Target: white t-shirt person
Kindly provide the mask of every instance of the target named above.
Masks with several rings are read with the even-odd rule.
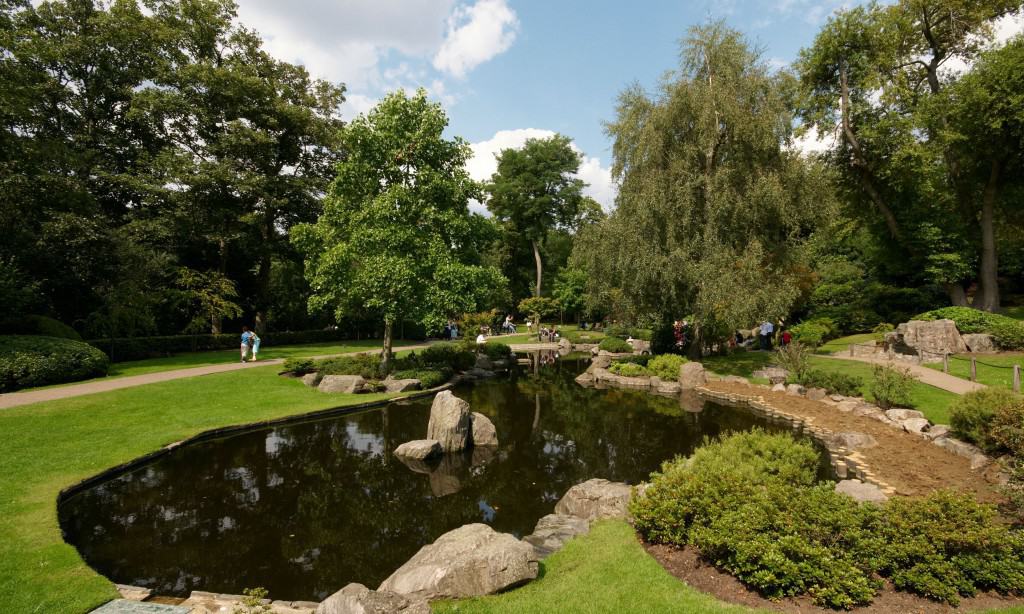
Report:
[[[477,336],[476,341],[477,345],[481,345],[486,343],[486,339],[485,335],[482,333]]]

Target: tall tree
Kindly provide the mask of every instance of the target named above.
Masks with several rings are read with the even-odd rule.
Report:
[[[621,93],[616,119],[607,126],[614,140],[614,175],[622,182],[616,210],[603,222],[582,233],[573,256],[574,264],[586,271],[592,296],[624,296],[636,314],[669,320],[693,314],[699,342],[724,339],[732,330],[764,319],[785,316],[797,296],[800,265],[806,258],[807,240],[833,206],[827,176],[787,148],[793,117],[788,102],[790,76],[772,73],[739,33],[719,23],[692,28],[683,43],[679,69],[667,76],[653,97],[635,86]],[[702,342],[693,346],[699,353]]]
[[[468,210],[468,201],[480,195],[479,186],[471,180],[464,166],[471,152],[466,141],[442,137],[448,120],[440,105],[429,102],[423,89],[410,97],[401,91],[389,95],[365,116],[358,117],[341,130],[341,147],[345,154],[316,224],[301,224],[294,229],[293,240],[306,259],[306,273],[313,291],[309,306],[313,309],[331,308],[338,317],[368,311],[377,315],[384,323],[382,367],[388,369],[395,324],[406,318],[419,320],[430,328],[438,328],[446,317],[477,310],[503,280],[496,269],[478,265],[483,241],[492,238],[479,230],[484,227]]]
[[[944,285],[953,304],[967,305],[966,285],[977,279],[980,289],[972,306],[988,310],[999,309],[994,216],[985,214],[985,185],[993,176],[982,178],[965,170],[971,164],[943,135],[956,128],[941,101],[948,86],[956,81],[955,72],[944,70],[953,58],[972,63],[991,39],[993,19],[1022,7],[1018,0],[902,0],[891,5],[870,5],[841,12],[830,20],[810,48],[803,51],[798,65],[805,91],[802,115],[805,126],[813,126],[822,134],[840,133],[830,157],[840,171],[852,209],[898,244],[915,269],[927,273],[927,280]]]
[[[509,237],[529,244],[533,253],[536,271],[534,296],[541,297],[543,267],[540,247],[552,229],[573,229],[578,224],[583,202],[582,191],[586,184],[575,176],[579,168],[581,155],[572,148],[570,138],[560,135],[543,139],[528,139],[521,149],[505,149],[497,156],[498,164],[497,169],[486,189],[489,195],[487,206],[497,219],[504,224]]]

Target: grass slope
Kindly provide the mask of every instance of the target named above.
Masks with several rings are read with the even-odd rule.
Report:
[[[474,599],[433,604],[433,612],[447,614],[472,614],[479,613],[502,614],[585,614],[697,612],[704,614],[728,614],[755,611],[747,608],[725,604],[688,586],[669,574],[642,549],[632,528],[623,521],[605,521],[594,524],[589,534],[572,540],[561,550],[542,562],[542,578],[523,587],[503,594]]]
[[[63,542],[56,515],[56,498],[60,490],[80,480],[171,443],[212,428],[251,422],[379,399],[387,395],[325,395],[303,385],[299,380],[276,377],[276,366],[167,382],[4,410],[0,411],[0,439],[3,443],[0,470],[0,611],[12,614],[32,613],[51,614],[85,612],[117,596],[112,584],[86,566],[73,548]]]

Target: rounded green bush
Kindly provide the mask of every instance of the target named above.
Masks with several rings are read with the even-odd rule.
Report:
[[[965,440],[976,444],[990,453],[1000,452],[1000,445],[992,436],[992,423],[997,413],[1006,411],[1010,408],[1024,404],[1021,397],[1004,388],[988,387],[969,392],[958,398],[950,408],[950,424],[957,436]]]
[[[447,382],[451,376],[451,371],[444,369],[412,369],[408,370],[397,371],[392,375],[396,379],[416,379],[420,381],[422,388],[427,389],[439,386]]]
[[[100,350],[80,341],[56,337],[11,335],[0,337],[0,392],[7,392],[24,388],[77,381],[106,375],[109,364],[108,357]]]
[[[599,345],[599,349],[612,353],[631,353],[633,350],[632,346],[624,340],[616,337],[611,337],[609,336],[602,340]]]
[[[478,348],[480,351],[492,360],[504,360],[513,354],[511,347],[507,344],[489,341]]]
[[[648,369],[641,365],[630,362],[616,362],[611,365],[608,370],[614,374],[626,377],[641,377],[650,375]]]
[[[418,356],[420,363],[424,365],[444,366],[456,371],[465,371],[470,369],[474,366],[476,358],[473,352],[458,343],[448,342],[434,344],[423,350]]]
[[[913,319],[926,320],[949,319],[954,321],[960,333],[987,333],[993,335],[998,346],[1004,350],[1024,350],[1024,323],[1004,315],[987,312],[967,307],[945,307],[920,314]]]
[[[296,375],[304,375],[316,371],[316,366],[315,361],[311,358],[300,358],[292,357],[286,359],[282,366],[284,371],[292,373]]]
[[[680,367],[688,361],[684,358],[674,354],[662,354],[652,358],[647,364],[647,369],[650,375],[658,377],[664,380],[674,381],[678,379]]]

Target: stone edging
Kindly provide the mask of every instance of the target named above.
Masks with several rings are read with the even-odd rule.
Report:
[[[896,489],[876,476],[859,453],[834,443],[835,432],[813,424],[813,418],[805,417],[782,410],[765,401],[762,395],[743,395],[716,391],[700,386],[694,390],[703,397],[730,404],[746,406],[755,412],[771,419],[790,423],[794,430],[802,430],[821,444],[828,450],[832,466],[840,479],[846,479],[851,475],[864,482],[876,485],[887,497],[896,494]]]

